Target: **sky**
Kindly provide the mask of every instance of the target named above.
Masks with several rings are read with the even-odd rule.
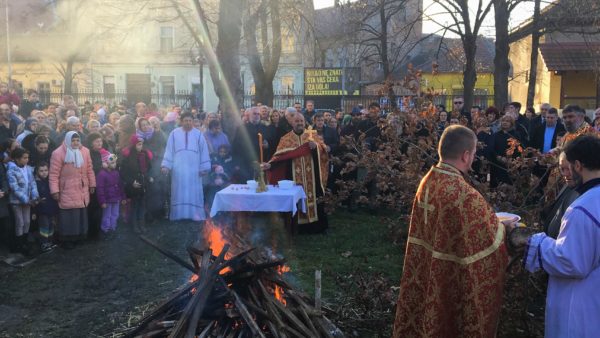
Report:
[[[511,27],[515,26],[532,16],[533,12],[533,7],[531,3],[521,4],[511,15]],[[494,16],[492,11],[487,16],[485,21],[490,23],[482,27],[481,34],[492,37],[494,36]],[[423,21],[423,33],[431,33],[436,32],[440,27],[433,22]],[[433,1],[431,0],[423,0],[423,6],[426,10],[425,11],[432,14],[440,11],[439,6],[437,7],[432,5]],[[333,6],[335,0],[313,0],[315,8],[316,9]],[[450,21],[451,17],[447,15],[447,18],[441,17],[436,17],[436,20],[443,23],[445,21]],[[477,0],[468,0],[473,3],[473,8],[476,8]],[[547,5],[547,1],[542,1],[542,8]]]

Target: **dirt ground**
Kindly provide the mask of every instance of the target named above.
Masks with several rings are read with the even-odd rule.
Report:
[[[189,279],[190,273],[170,261],[138,238],[129,225],[120,225],[112,237],[87,242],[70,251],[58,248],[52,252],[39,256],[35,262],[23,268],[14,268],[0,262],[0,337],[83,337],[110,336],[115,329],[126,324],[129,319],[135,320],[145,309],[149,309],[152,302],[158,302]],[[151,225],[146,235],[162,246],[186,258],[185,247],[198,239],[198,224],[193,222],[177,223],[163,222]]]

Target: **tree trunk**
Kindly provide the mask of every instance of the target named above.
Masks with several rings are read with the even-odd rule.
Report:
[[[252,72],[255,84],[256,94],[256,100],[269,106],[273,106],[273,99],[274,95],[273,86],[273,80],[278,69],[281,53],[281,18],[279,8],[279,2],[276,0],[263,0],[256,13],[247,20],[244,26],[250,68]],[[260,31],[262,36],[263,44],[261,53],[258,49],[256,36],[258,23],[261,24]],[[270,44],[265,41],[265,36],[268,36],[268,28],[271,27],[271,35],[272,39]],[[267,5],[270,19],[270,22],[266,16]],[[263,56],[261,61],[261,55]]]
[[[273,106],[274,92],[272,81],[265,80],[261,81],[255,81],[256,95],[256,101],[264,104],[271,107]]]
[[[218,42],[216,48],[216,60],[209,62],[209,68],[216,93],[219,98],[220,108],[226,118],[232,119],[238,115],[239,107],[243,106],[243,90],[240,73],[240,43],[242,32],[242,15],[231,15],[231,13],[241,13],[245,7],[246,0],[221,0],[219,6],[218,37]]]
[[[72,59],[67,60],[64,70],[65,69],[63,76],[64,78],[64,84],[63,95],[72,95],[73,74],[73,70],[74,60]]]
[[[527,94],[527,103],[526,107],[532,107],[534,104],[536,83],[537,81],[537,73],[539,46],[540,34],[538,26],[539,23],[540,7],[541,0],[535,0],[533,21],[534,27],[532,34],[532,42],[530,59],[530,63],[529,80]]]
[[[510,48],[509,43],[509,5],[507,0],[494,0],[495,24],[496,37],[495,46],[494,69],[494,106],[499,107],[508,102],[508,78],[510,70],[509,55]]]
[[[463,46],[466,60],[465,67],[463,74],[463,83],[464,91],[463,95],[464,101],[464,110],[470,110],[473,104],[474,100],[474,91],[477,78],[476,67],[476,60],[475,58],[477,50],[477,43],[476,45],[477,36],[472,34],[464,35],[463,42]]]
[[[380,5],[379,11],[381,30],[379,39],[380,39],[381,60],[382,64],[383,72],[383,80],[385,81],[390,80],[390,67],[388,55],[388,42],[387,27],[386,10],[385,6],[386,0],[380,0]]]

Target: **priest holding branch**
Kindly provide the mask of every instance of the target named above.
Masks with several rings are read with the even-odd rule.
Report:
[[[323,203],[316,200],[324,194],[328,176],[328,156],[324,142],[313,129],[305,130],[305,122],[303,114],[296,114],[293,121],[293,130],[286,134],[281,138],[275,153],[269,163],[261,163],[261,168],[267,171],[270,184],[276,184],[280,180],[288,179],[303,187],[307,197],[307,213],[299,212],[298,224],[300,232],[309,233],[320,233],[325,232],[328,226],[327,217],[325,213]]]
[[[495,337],[502,303],[502,294],[508,257],[505,241],[505,226],[513,227],[516,219],[501,223],[488,203],[465,179],[476,153],[477,139],[472,130],[456,124],[445,129],[441,137],[438,148],[440,162],[431,169],[420,183],[414,200],[393,333],[394,338],[415,337],[448,338],[453,337]]]

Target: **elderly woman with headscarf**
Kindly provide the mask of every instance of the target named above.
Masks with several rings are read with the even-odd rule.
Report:
[[[26,120],[26,121],[24,125],[24,130],[18,135],[16,139],[19,144],[21,144],[24,138],[27,136],[36,132],[38,126],[38,122],[37,118],[31,117]]]
[[[60,210],[59,215],[59,238],[67,249],[72,249],[78,241],[84,239],[88,231],[88,214],[86,208],[90,203],[90,193],[95,192],[96,182],[89,150],[81,145],[80,135],[74,131],[68,131],[65,136],[63,144],[52,153],[49,176],[51,195],[58,202]]]

